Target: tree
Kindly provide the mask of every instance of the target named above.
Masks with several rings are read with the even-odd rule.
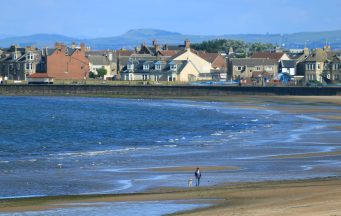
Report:
[[[257,52],[268,51],[274,48],[274,45],[269,43],[247,43],[243,41],[237,40],[217,39],[215,40],[203,41],[202,43],[192,44],[191,47],[196,50],[202,50],[208,52],[223,52],[228,53],[230,48],[233,48],[234,52],[236,53],[238,57],[245,57],[249,54],[249,50],[251,52]]]
[[[104,68],[100,68],[98,69],[97,70],[97,76],[101,78],[105,78],[103,77],[107,74],[107,70]]]
[[[89,76],[91,78],[95,79],[96,78],[96,74],[94,72],[90,71]]]

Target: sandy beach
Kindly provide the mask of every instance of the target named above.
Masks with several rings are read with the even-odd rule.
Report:
[[[337,216],[341,215],[341,180],[338,178],[326,178],[324,179],[319,179],[295,181],[286,181],[236,184],[229,186],[219,186],[188,189],[168,189],[160,188],[149,192],[136,194],[105,195],[72,196],[56,197],[36,198],[9,200],[2,200],[0,203],[0,212],[12,212],[41,211],[56,208],[71,208],[84,203],[91,206],[91,203],[139,201],[149,201],[178,200],[191,202],[192,200],[203,199],[214,199],[211,203],[211,207],[185,212],[178,213],[175,215],[213,215],[240,216],[244,215],[263,216],[277,215],[310,216]],[[71,203],[78,203],[73,205]]]

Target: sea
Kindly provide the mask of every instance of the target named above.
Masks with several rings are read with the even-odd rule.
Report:
[[[272,106],[299,106],[300,110],[311,107],[311,104],[276,104],[272,102],[253,105],[255,108],[242,106],[235,102],[209,102],[182,100],[93,98],[83,97],[36,97],[0,96],[0,199],[11,198],[64,195],[127,193],[141,192],[152,188],[169,187],[187,187],[188,179],[192,177],[194,172],[167,172],[157,171],[153,168],[193,166],[236,166],[238,170],[202,171],[202,186],[209,186],[226,183],[315,178],[340,175],[341,157],[337,155],[321,157],[287,158],[278,158],[277,156],[336,151],[341,150],[340,140],[341,136],[336,126],[340,126],[340,120],[324,120],[319,117],[321,113],[288,112],[275,110]],[[330,105],[318,104],[313,108],[331,109],[330,115],[340,115],[340,107]]]

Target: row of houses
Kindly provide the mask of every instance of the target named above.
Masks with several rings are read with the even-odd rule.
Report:
[[[92,51],[83,44],[79,46],[73,44],[69,47],[60,43],[56,43],[54,48],[39,49],[32,47],[22,48],[14,45],[7,49],[0,49],[0,79],[21,80],[27,80],[32,74],[39,73],[36,77],[52,77],[56,79],[88,79],[91,72],[97,75],[97,70],[104,68],[107,72],[103,79],[146,81],[190,82],[199,81],[215,81],[238,80],[242,83],[269,82],[279,81],[284,77],[299,82],[324,81],[333,80],[340,81],[341,75],[341,52],[333,51],[330,46],[326,46],[322,49],[311,50],[307,49],[290,52],[258,52],[247,58],[236,58],[231,47],[229,54],[211,53],[191,49],[189,39],[180,45],[158,44],[155,39],[150,46],[144,43],[132,50],[116,50]]]
[[[331,46],[325,46],[323,49],[319,48],[313,50],[305,49],[299,51],[284,53],[286,52],[263,52],[255,53],[249,58],[228,58],[228,79],[241,80],[245,82],[253,82],[261,77],[271,81],[280,80],[284,75],[289,79],[304,83],[313,82],[341,81],[341,51],[332,51]]]
[[[68,47],[60,43],[56,43],[54,48],[49,48],[39,49],[32,47],[21,48],[15,45],[12,46],[8,49],[4,49],[0,50],[0,76],[2,80],[6,79],[13,80],[27,80],[33,73],[48,73],[49,77],[54,77],[58,79],[83,79],[89,76],[89,67],[90,63],[85,54],[86,52],[85,44],[81,44],[78,48],[74,44],[72,47]]]
[[[84,44],[77,46],[74,43],[70,48],[60,43],[56,43],[54,48],[37,49],[32,47],[21,48],[14,45],[7,49],[0,50],[0,75],[3,79],[18,80],[26,80],[35,73],[46,73],[46,77],[52,77],[55,79],[88,79],[90,73],[97,74],[97,70],[104,68],[107,72],[103,79],[126,80],[140,80],[163,81],[190,82],[190,81],[220,79],[226,80],[227,63],[225,58],[221,55],[217,53],[198,52],[190,48],[190,41],[186,40],[183,45],[160,45],[154,40],[150,47],[144,43],[134,50],[121,50],[113,51],[109,50],[101,51],[92,51],[86,48]],[[41,74],[37,77],[43,77]]]

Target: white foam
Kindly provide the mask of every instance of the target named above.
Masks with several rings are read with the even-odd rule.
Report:
[[[303,168],[304,171],[308,171],[313,169],[313,167],[311,166],[306,165],[302,165],[301,168]]]
[[[20,196],[4,196],[0,197],[0,199],[12,199],[25,198],[29,198],[40,197],[44,197],[47,195],[24,195]]]
[[[164,147],[173,148],[177,147],[177,145],[164,145]]]
[[[133,185],[131,180],[120,180],[116,182],[120,183],[118,184],[122,184],[122,186],[114,190],[116,191],[120,191],[128,189],[132,187]]]
[[[105,155],[115,153],[122,153],[132,151],[146,150],[150,150],[152,148],[140,148],[130,147],[132,148],[128,148],[109,150],[96,151],[78,152],[70,152],[54,154],[48,154],[51,156],[66,156],[77,157],[90,156],[94,156]]]
[[[223,135],[223,132],[222,131],[218,131],[210,135],[215,136],[219,136]]]

